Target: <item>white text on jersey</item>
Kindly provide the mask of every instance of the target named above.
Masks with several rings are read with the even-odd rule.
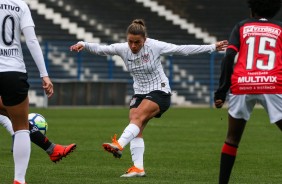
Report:
[[[277,76],[242,76],[244,77],[239,77],[238,79],[238,83],[276,83],[277,81]]]
[[[14,6],[6,4],[0,4],[0,11],[1,9],[4,10],[9,10],[19,12],[20,11],[20,7],[16,6]]]

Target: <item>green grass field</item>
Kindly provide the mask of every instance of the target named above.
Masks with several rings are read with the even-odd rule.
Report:
[[[219,168],[219,161],[221,149],[225,138],[227,126],[227,109],[210,109],[172,108],[159,119],[151,119],[144,133],[145,146],[145,170],[148,177],[140,178],[119,178],[132,164],[128,146],[126,147],[121,159],[116,159],[110,154],[104,151],[101,145],[105,142],[109,142],[116,132],[119,136],[128,123],[128,109],[115,108],[111,109],[51,109],[32,109],[29,111],[41,113],[47,119],[49,126],[47,135],[51,141],[61,144],[77,143],[77,149],[69,156],[56,164],[52,163],[44,151],[32,144],[32,152],[26,179],[29,184],[81,184],[118,183],[131,184],[140,183],[153,184],[163,183],[172,184],[217,183]],[[281,173],[282,147],[281,133],[276,126],[270,124],[266,113],[261,109],[256,109],[247,125],[239,150],[231,178],[230,183],[242,184],[263,183],[267,184],[274,183],[282,183]],[[13,162],[11,149],[11,136],[1,127],[0,132],[0,184],[7,184],[12,183],[13,177]]]

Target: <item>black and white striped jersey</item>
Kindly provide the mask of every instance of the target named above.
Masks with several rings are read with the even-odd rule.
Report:
[[[146,94],[150,92],[155,90],[159,90],[163,91],[167,93],[171,92],[168,79],[164,72],[161,62],[161,55],[182,55],[187,56],[189,55],[216,51],[215,44],[209,45],[177,45],[156,40],[147,38],[141,50],[136,54],[132,53],[127,42],[123,43],[117,43],[109,45],[102,45],[95,43],[91,43],[83,42],[85,45],[85,49],[90,52],[99,55],[116,55],[120,56],[123,60],[128,70],[132,76],[134,81],[133,87],[135,94]]]

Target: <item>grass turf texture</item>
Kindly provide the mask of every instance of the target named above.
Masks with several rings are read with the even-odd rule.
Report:
[[[33,144],[30,162],[26,178],[28,184],[57,184],[120,183],[124,184],[147,183],[165,183],[169,184],[196,183],[217,183],[219,168],[219,161],[221,149],[225,138],[227,126],[227,109],[210,109],[172,108],[159,119],[153,118],[146,127],[144,134],[145,146],[145,170],[148,177],[140,178],[119,178],[132,164],[128,145],[125,149],[121,159],[116,159],[110,154],[104,151],[101,145],[105,142],[109,142],[115,133],[119,136],[128,123],[128,109],[109,109],[50,109],[30,109],[30,112],[36,112],[42,114],[47,120],[49,126],[47,135],[53,143],[65,144],[76,143],[78,147],[71,155],[56,164],[52,163],[45,152]],[[238,155],[231,178],[230,183],[282,183],[281,175],[282,145],[281,133],[276,126],[270,124],[266,113],[261,109],[256,109],[247,125],[238,151]],[[11,149],[11,136],[1,127],[0,132],[0,183],[12,184],[13,174],[13,162]]]

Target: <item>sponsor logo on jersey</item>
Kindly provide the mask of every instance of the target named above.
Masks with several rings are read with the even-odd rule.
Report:
[[[277,76],[241,76],[243,77],[238,77],[238,83],[276,83],[277,81]]]
[[[7,10],[9,10],[19,12],[20,11],[20,7],[16,6],[14,6],[6,4],[0,4],[0,9]]]
[[[263,35],[261,34],[268,36],[274,37],[278,37],[280,35],[281,31],[282,30],[274,27],[268,26],[259,26],[253,25],[251,26],[245,26],[243,30],[243,37],[245,37],[249,35]]]

